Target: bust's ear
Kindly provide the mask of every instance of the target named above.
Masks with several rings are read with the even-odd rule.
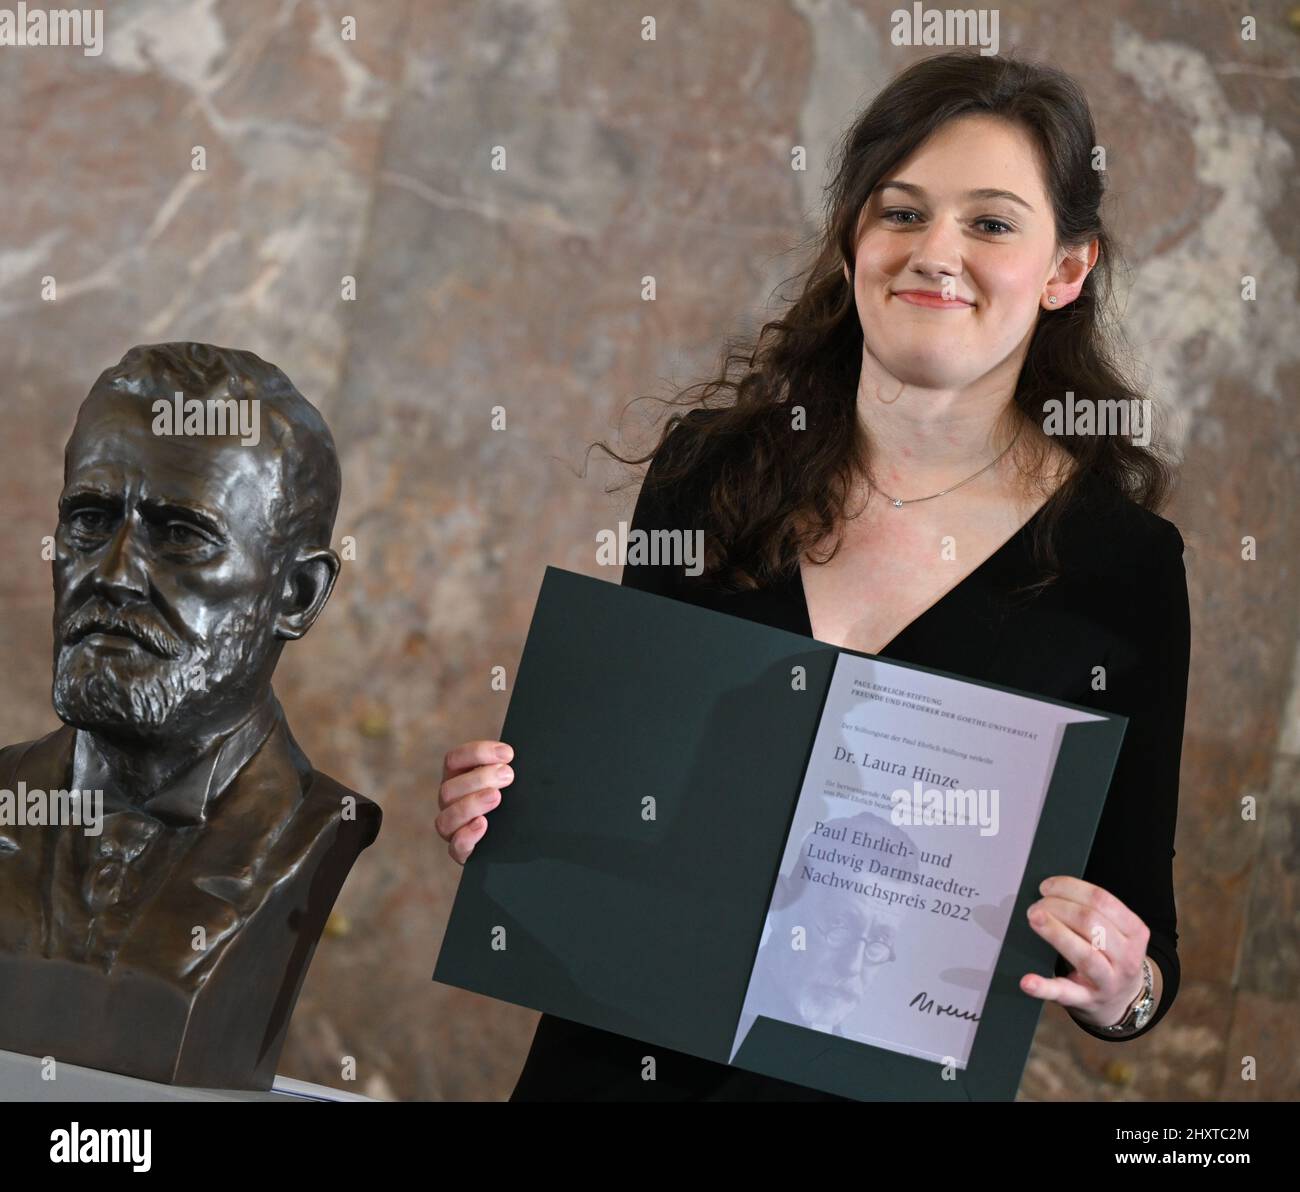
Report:
[[[310,629],[328,600],[340,569],[340,557],[330,548],[301,551],[286,571],[275,623],[275,636],[284,639],[298,639]]]

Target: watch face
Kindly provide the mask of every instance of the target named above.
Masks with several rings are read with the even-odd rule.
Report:
[[[1104,1029],[1109,1032],[1117,1034],[1140,1030],[1150,1018],[1154,1008],[1153,990],[1150,981],[1150,975],[1148,972],[1147,980],[1137,998],[1120,1022]]]
[[[1138,998],[1123,1021],[1121,1025],[1134,1030],[1142,1028],[1150,1018],[1154,1008],[1154,999],[1150,973],[1148,968],[1143,989]]]

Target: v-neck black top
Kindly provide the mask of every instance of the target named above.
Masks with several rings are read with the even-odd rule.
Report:
[[[1161,1021],[1176,997],[1180,978],[1172,865],[1190,644],[1189,608],[1181,536],[1173,523],[1138,506],[1100,478],[1089,473],[1080,498],[1059,523],[1056,541],[1062,576],[1030,600],[1011,591],[1039,576],[1030,549],[1030,534],[1041,510],[997,550],[891,640],[878,654],[1127,716],[1127,728],[1083,878],[1117,896],[1150,930],[1147,952],[1161,967],[1164,993],[1146,1028],[1115,1042],[1140,1037]],[[543,1014],[511,1100],[843,1100],[829,1094],[730,1067]],[[760,590],[733,594],[686,585],[680,569],[665,565],[628,565],[622,583],[811,637],[809,616],[800,573]],[[634,511],[631,529],[688,529],[695,523],[674,492],[662,491],[655,478],[662,450],[649,469]],[[655,1080],[642,1079],[645,1056],[655,1056]],[[1071,968],[1058,956],[1056,975],[1065,975]]]

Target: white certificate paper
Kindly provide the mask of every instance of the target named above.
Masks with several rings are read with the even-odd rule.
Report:
[[[965,1069],[1067,723],[1103,719],[1071,708],[842,652],[838,658],[788,836],[732,1050],[732,1059],[759,1015]]]

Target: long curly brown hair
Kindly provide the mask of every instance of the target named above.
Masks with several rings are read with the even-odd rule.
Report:
[[[802,554],[829,540],[833,558],[855,477],[867,474],[871,445],[856,411],[863,339],[851,281],[859,218],[876,186],[946,121],[969,114],[990,114],[1015,123],[1030,133],[1040,153],[1060,247],[1077,248],[1096,238],[1100,253],[1076,300],[1060,311],[1040,312],[1006,417],[1006,426],[1044,424],[1044,403],[1073,389],[1077,399],[1132,401],[1140,395],[1117,362],[1122,343],[1113,320],[1113,277],[1120,257],[1100,215],[1105,179],[1092,160],[1097,140],[1087,100],[1076,82],[1058,69],[1005,56],[957,50],[922,59],[901,72],[854,121],[837,145],[812,262],[793,279],[802,285],[784,317],[764,323],[756,336],[728,336],[717,375],[656,402],[710,412],[691,417],[679,407],[666,419],[656,445],[646,454],[623,456],[602,441],[591,444],[626,464],[645,464],[673,437],[672,450],[656,461],[655,477],[691,514],[692,527],[704,530],[703,582],[731,591],[762,587],[797,570]],[[1158,512],[1172,487],[1173,465],[1160,447],[1137,445],[1123,435],[1054,436],[1074,462],[1035,520],[1032,547],[1042,572],[1033,589],[1052,583],[1059,571],[1053,537],[1064,512],[1078,499],[1083,475],[1090,470],[1142,507]],[[1048,450],[1043,435],[1020,435],[1030,447],[1021,466],[1029,476],[1040,475]],[[807,429],[792,429],[794,408],[803,406]]]

